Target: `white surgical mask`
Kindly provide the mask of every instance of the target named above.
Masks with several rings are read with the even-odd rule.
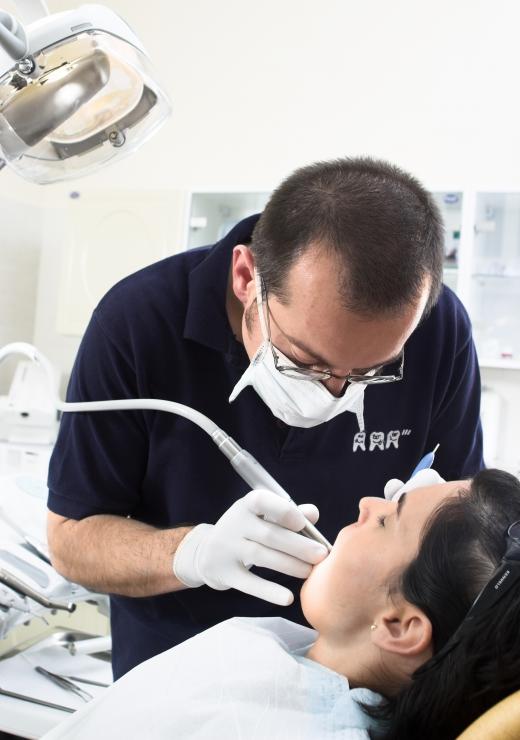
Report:
[[[255,274],[257,294],[257,305],[263,341],[247,368],[235,386],[229,398],[231,403],[246,386],[251,385],[276,417],[290,426],[309,428],[330,420],[339,414],[348,411],[356,414],[360,432],[364,430],[364,420],[363,416],[365,384],[350,384],[341,398],[332,395],[321,381],[315,380],[291,378],[276,369],[269,339],[263,311],[262,292],[259,277]],[[277,349],[277,354],[286,366],[297,366]]]

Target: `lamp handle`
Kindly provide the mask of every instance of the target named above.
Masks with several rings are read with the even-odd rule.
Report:
[[[23,24],[27,25],[50,14],[45,0],[15,0],[15,4],[17,9],[17,14]]]

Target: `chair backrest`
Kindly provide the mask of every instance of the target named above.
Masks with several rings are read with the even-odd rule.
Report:
[[[520,689],[504,699],[487,711],[470,725],[458,738],[458,740],[520,740]]]

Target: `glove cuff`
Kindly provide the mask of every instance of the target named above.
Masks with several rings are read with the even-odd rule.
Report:
[[[207,534],[215,525],[203,523],[196,526],[182,539],[175,552],[172,563],[173,572],[177,579],[189,588],[195,588],[204,584],[204,580],[200,577],[197,566],[197,552],[201,544],[206,538]]]

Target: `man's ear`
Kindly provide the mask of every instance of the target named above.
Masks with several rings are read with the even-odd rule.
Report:
[[[255,284],[254,275],[255,261],[250,248],[244,245],[238,245],[234,247],[232,258],[231,277],[233,292],[241,303],[245,307],[251,304],[255,295]]]
[[[432,641],[432,626],[430,620],[421,610],[407,602],[396,607],[388,608],[380,613],[376,620],[376,626],[371,633],[372,643],[381,649],[394,654],[405,656],[417,656],[431,649]]]

